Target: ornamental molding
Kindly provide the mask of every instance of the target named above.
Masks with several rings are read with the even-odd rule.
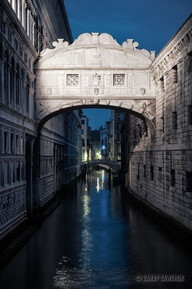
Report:
[[[152,69],[154,73],[155,78],[160,78],[168,72],[176,65],[181,61],[183,61],[183,58],[187,56],[186,55],[192,51],[192,17],[190,17],[183,27],[182,27],[174,37],[165,47],[159,54],[153,62],[152,65]]]
[[[142,115],[147,119],[151,121],[155,120],[155,100],[131,100],[118,99],[120,100],[112,99],[111,100],[105,99],[101,99],[95,96],[94,98],[91,98],[79,100],[75,99],[67,100],[39,100],[36,104],[36,113],[37,119],[41,120],[49,115],[58,111],[61,110],[68,108],[73,108],[81,106],[93,106],[97,105],[98,107],[101,106],[105,106],[121,108],[127,109]]]
[[[155,57],[155,52],[153,51],[150,52],[144,49],[138,49],[139,44],[131,39],[127,39],[122,45],[118,44],[116,40],[109,34],[105,33],[100,34],[96,33],[88,34],[90,33],[84,33],[79,36],[71,45],[63,39],[59,39],[53,42],[53,49],[47,48],[41,52],[39,60],[36,67],[38,69],[61,68],[77,67],[75,68],[82,67],[92,68],[94,67],[101,68],[105,67],[106,68],[112,67],[117,68],[121,67],[134,69],[135,68],[139,68],[144,69],[148,68],[151,64]]]

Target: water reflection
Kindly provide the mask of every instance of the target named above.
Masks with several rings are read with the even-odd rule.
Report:
[[[83,179],[77,183],[76,189],[65,194],[63,201],[50,217],[43,222],[41,229],[37,231],[23,248],[7,266],[0,271],[0,289],[52,289],[56,288],[73,289],[122,289],[149,288],[153,289],[170,288],[191,288],[192,262],[189,255],[171,239],[166,236],[150,218],[145,215],[136,207],[128,202],[119,187],[108,188],[108,173],[104,170],[93,171]],[[136,282],[136,277],[140,274],[177,274],[185,274],[186,281],[184,284],[152,283],[143,284]]]
[[[122,286],[119,288],[127,288],[129,267],[127,262],[128,258],[123,258],[127,248],[123,246],[123,236],[126,230],[118,216],[112,215],[112,207],[116,205],[111,200],[111,194],[107,187],[107,179],[105,170],[98,171],[94,171],[94,178],[86,179],[84,183],[91,182],[91,184],[85,184],[85,188],[81,193],[79,200],[81,206],[82,204],[82,216],[80,221],[81,239],[80,251],[76,268],[70,265],[72,260],[64,256],[58,264],[58,268],[54,277],[54,286],[60,288],[118,288],[116,286]],[[89,191],[85,189],[90,187]]]

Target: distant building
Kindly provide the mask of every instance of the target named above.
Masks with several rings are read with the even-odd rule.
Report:
[[[100,142],[100,130],[92,130],[91,133],[91,158],[92,160],[96,160],[101,159],[101,155]]]
[[[105,125],[100,127],[100,143],[101,157],[102,159],[106,159],[108,158],[109,148],[109,122],[106,122]]]
[[[125,113],[116,110],[112,110],[111,113],[111,121],[109,127],[110,132],[109,135],[109,157],[110,159],[119,163],[121,163],[121,130],[124,124],[125,120]]]
[[[89,130],[88,119],[87,117],[82,115],[81,118],[81,131],[82,147],[82,162],[87,162],[89,159]]]

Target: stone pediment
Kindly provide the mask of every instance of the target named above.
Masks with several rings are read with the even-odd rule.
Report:
[[[72,68],[87,69],[98,68],[113,69],[148,69],[152,62],[154,58],[154,52],[149,52],[144,49],[138,49],[138,43],[133,41],[133,39],[127,39],[122,45],[118,44],[116,40],[109,34],[105,33],[100,34],[96,33],[89,34],[89,33],[82,34],[70,45],[62,39],[58,39],[58,41],[53,42],[54,49],[46,49],[40,54],[40,58],[38,64],[38,68],[41,67],[41,69],[68,69]]]

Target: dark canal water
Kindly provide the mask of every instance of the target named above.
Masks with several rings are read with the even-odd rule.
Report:
[[[108,176],[105,170],[94,170],[77,184],[77,189],[66,193],[61,204],[43,223],[41,228],[31,238],[15,257],[0,272],[0,289],[51,289],[55,288],[74,289],[82,288],[87,289],[97,288],[102,289],[149,288],[192,288],[192,258],[175,240],[167,236],[153,221],[134,205],[129,203],[124,194],[116,187],[108,188]]]

